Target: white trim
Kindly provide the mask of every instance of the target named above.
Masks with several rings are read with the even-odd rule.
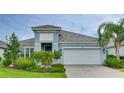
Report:
[[[26,48],[24,48],[24,59],[26,56]]]
[[[107,48],[115,48],[115,46],[107,46]],[[124,44],[123,44],[119,47],[124,46]]]
[[[29,48],[29,58],[31,56],[30,49],[32,48]]]
[[[34,46],[24,46],[21,48],[34,48]]]
[[[104,59],[105,61],[104,56],[105,54],[103,52],[103,48],[101,48],[100,51],[100,60],[101,64],[104,64]]]
[[[58,43],[67,44],[72,44],[70,43],[74,44],[78,43],[81,44],[79,43],[84,44],[100,44],[96,42],[60,42]]]
[[[47,31],[51,32],[49,31],[60,31],[61,30],[61,26],[60,29],[58,26],[57,28],[47,27],[44,28],[43,26],[42,28],[38,27],[40,28],[32,27],[32,29],[34,32],[37,31],[46,32]]]
[[[39,31],[35,31],[33,32],[44,33],[49,33],[54,32],[58,32],[59,30],[58,31],[52,30],[46,30],[48,31],[41,30],[37,30]]]
[[[66,49],[72,48],[73,49],[80,48],[81,49],[82,48],[87,49],[85,48],[92,49],[97,49],[98,48],[98,49],[102,47],[62,47],[64,48],[62,49],[68,48]]]
[[[41,43],[39,44],[44,43],[53,43],[53,41],[50,41],[44,40],[39,42]]]

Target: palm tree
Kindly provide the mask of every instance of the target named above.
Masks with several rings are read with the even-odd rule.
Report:
[[[116,23],[111,22],[107,22],[100,25],[97,32],[98,32],[99,38],[98,39],[101,46],[105,46],[108,42],[109,44],[110,39],[113,39],[114,40],[115,52],[117,59],[118,60],[120,60],[120,55],[119,55],[121,43],[124,39],[124,18],[120,19],[122,20],[118,20],[120,21]]]
[[[39,63],[41,60],[41,51],[36,51],[30,56],[35,59],[36,63]]]
[[[48,68],[52,63],[52,61],[54,57],[52,52],[48,51],[41,51],[41,60],[45,68]]]

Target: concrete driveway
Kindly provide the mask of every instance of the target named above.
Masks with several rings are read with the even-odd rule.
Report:
[[[121,72],[117,70],[111,68],[101,65],[67,65],[65,66],[66,70],[66,73],[68,78],[124,78],[124,72]]]

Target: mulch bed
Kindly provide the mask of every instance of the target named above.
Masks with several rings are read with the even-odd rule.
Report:
[[[6,68],[13,69],[17,69],[17,68],[14,64],[13,66],[11,65],[6,67]]]

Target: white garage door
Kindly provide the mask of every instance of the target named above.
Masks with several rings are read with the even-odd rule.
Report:
[[[64,64],[101,64],[100,61],[100,50],[98,49],[82,49],[78,48],[80,49],[76,48],[78,49],[72,48],[74,49],[70,48],[72,49],[64,49],[64,55],[63,53],[64,58],[63,56],[64,62]]]

